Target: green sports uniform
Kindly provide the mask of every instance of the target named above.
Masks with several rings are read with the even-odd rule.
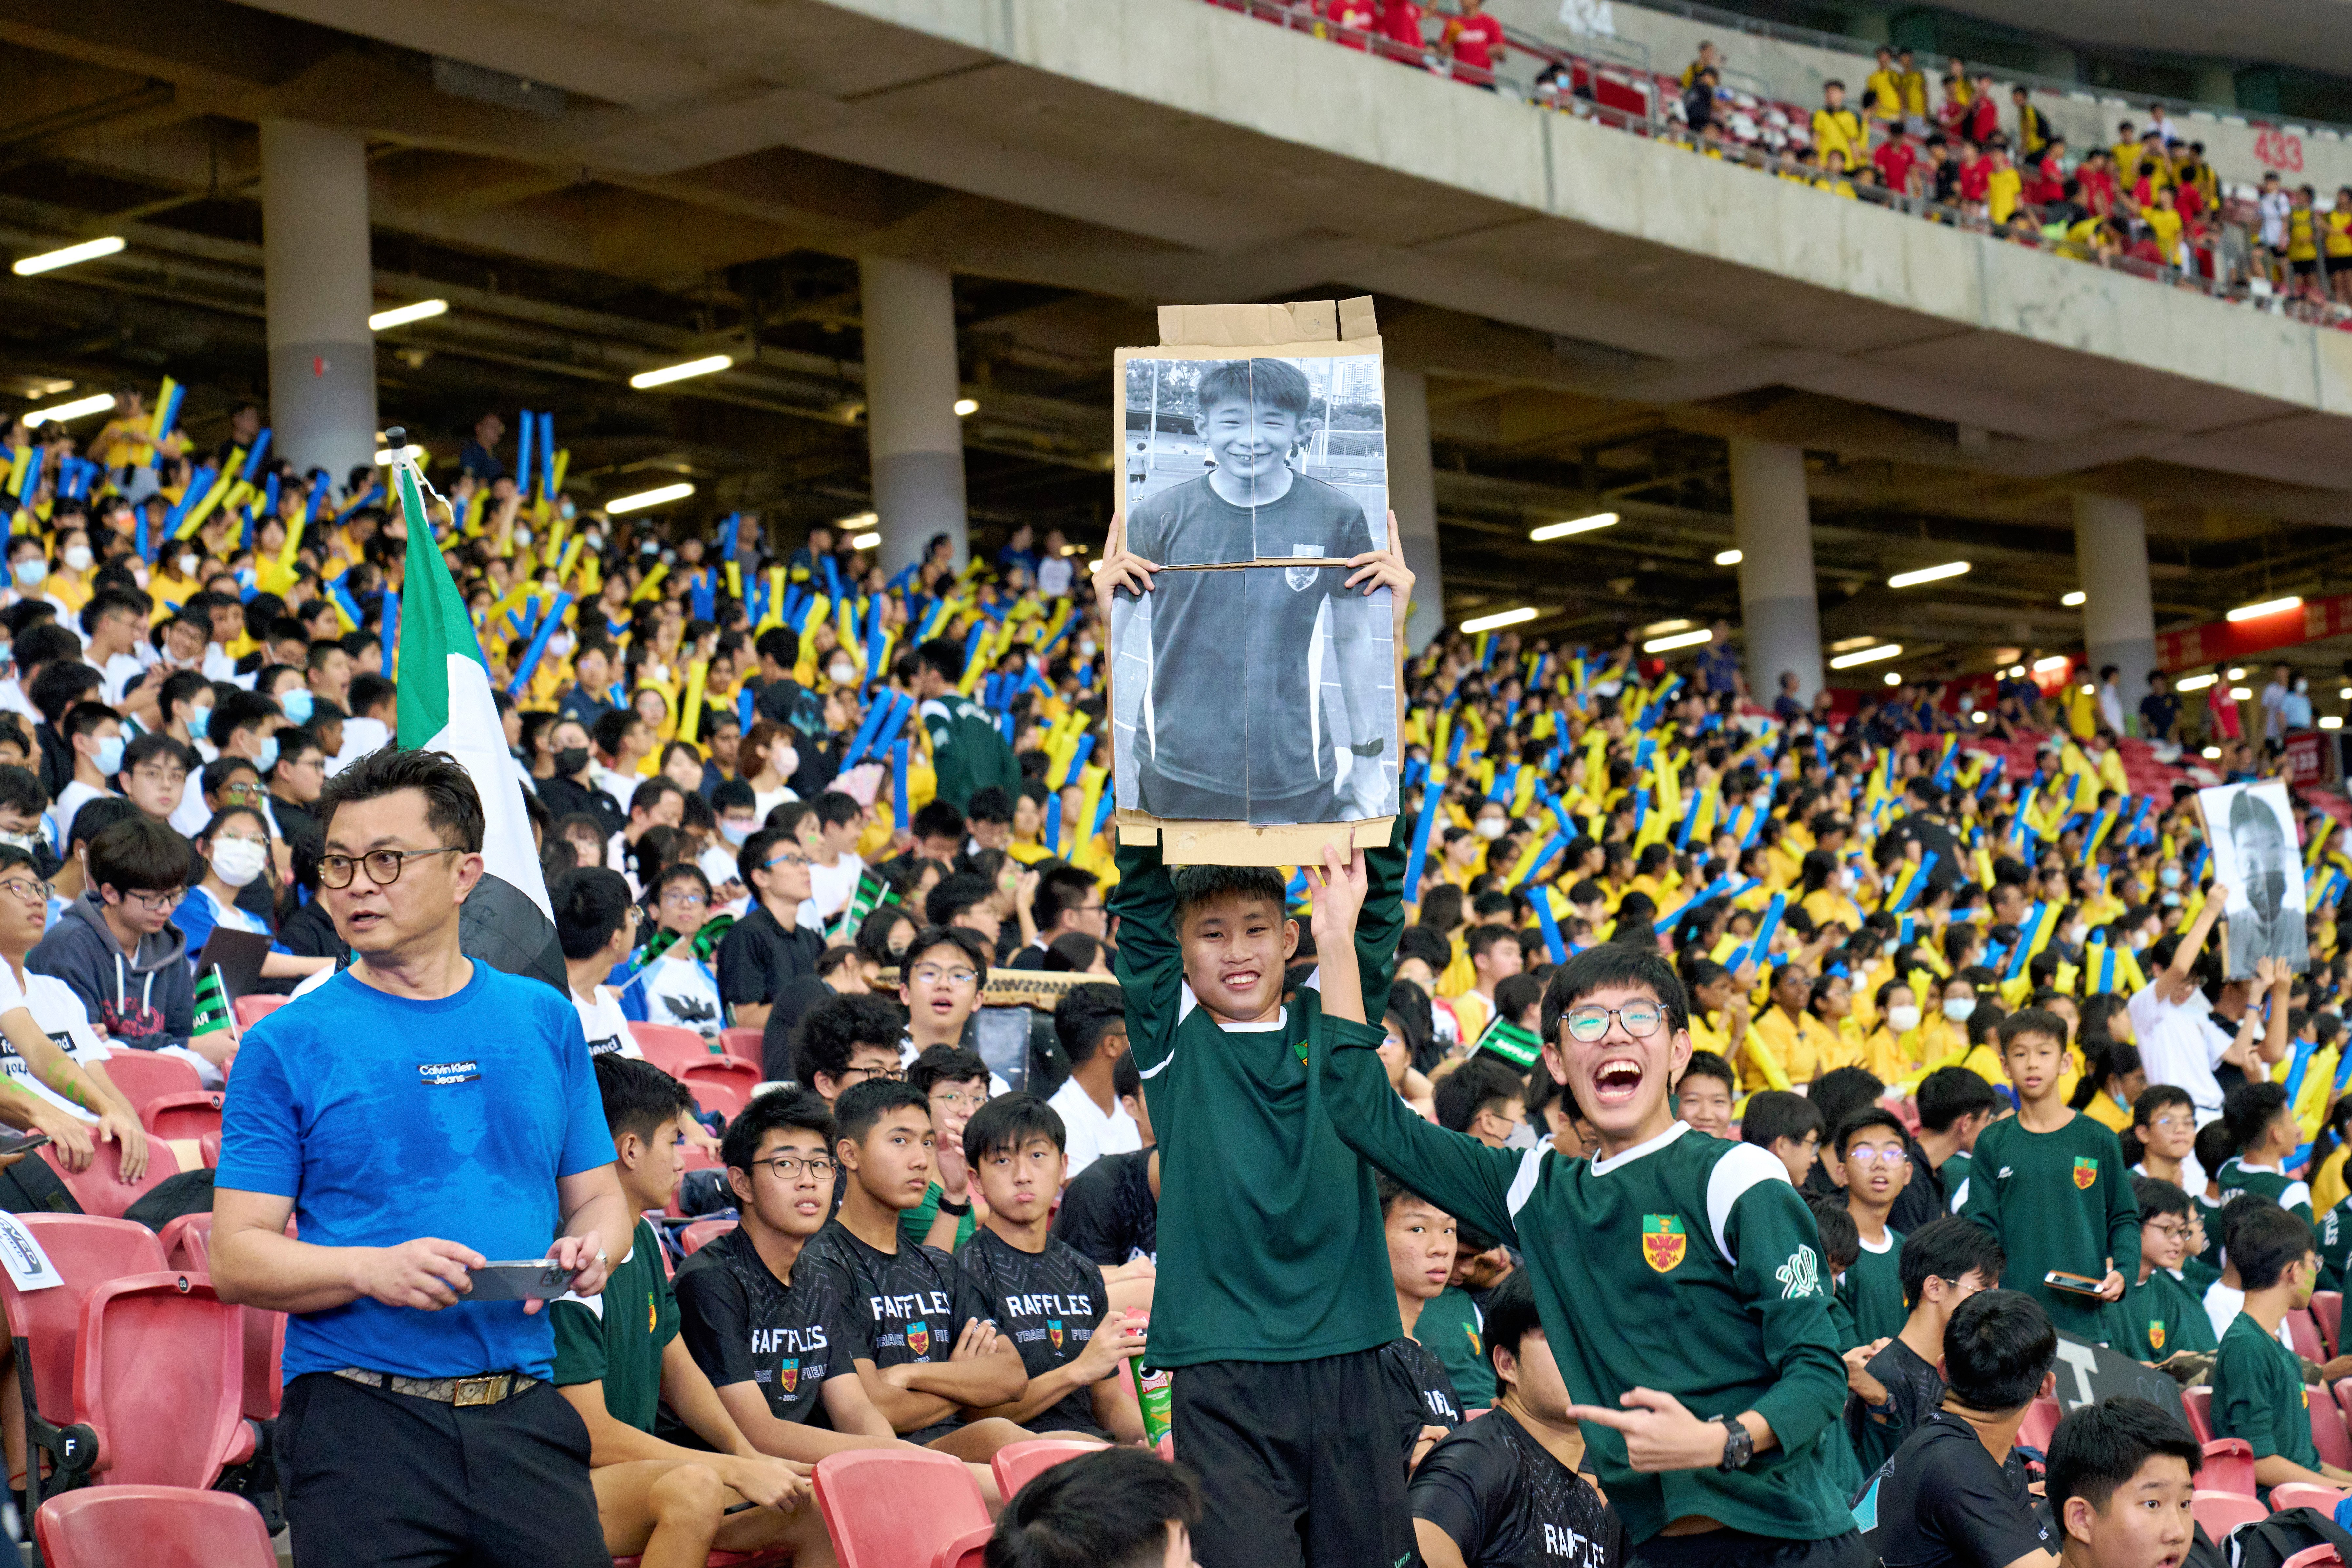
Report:
[[[2300,1360],[2251,1315],[2241,1310],[2223,1333],[2210,1377],[2213,1391],[2210,1415],[2214,1436],[2246,1439],[2256,1459],[2277,1455],[2316,1473],[2322,1462],[2311,1437],[2307,1392],[2304,1384]]]
[[[1462,1221],[1519,1247],[1552,1352],[1576,1401],[1616,1409],[1622,1394],[1637,1385],[1665,1390],[1704,1419],[1757,1410],[1778,1440],[1743,1469],[1637,1473],[1628,1462],[1623,1434],[1601,1426],[1587,1429],[1588,1453],[1632,1540],[1643,1546],[1677,1519],[1702,1515],[1734,1530],[1784,1542],[1828,1542],[1855,1529],[1837,1478],[1854,1465],[1838,1420],[1846,1394],[1845,1371],[1833,1339],[1815,1222],[1779,1160],[1762,1149],[1713,1139],[1679,1123],[1659,1138],[1606,1161],[1565,1160],[1547,1147],[1499,1151],[1421,1121],[1394,1095],[1377,1055],[1382,1029],[1333,1023],[1322,1070],[1342,1135],[1376,1164]]]
[[[2153,1268],[2147,1280],[2129,1286],[2118,1309],[2124,1330],[2111,1348],[2139,1361],[2156,1363],[2182,1351],[2212,1352],[2218,1344],[2200,1294],[2166,1269]]]
[[[2314,1220],[2311,1193],[2306,1182],[2286,1176],[2275,1167],[2246,1165],[2235,1157],[2224,1163],[2215,1178],[2224,1195],[2224,1205],[2242,1193],[2252,1193],[2273,1202],[2311,1225]]]
[[[1018,765],[999,725],[989,710],[965,697],[954,695],[923,701],[919,715],[931,740],[938,798],[962,812],[977,790],[992,785],[1004,791],[1009,797],[1017,795],[1022,781]]]
[[[2319,1217],[2315,1228],[2321,1269],[2320,1289],[2342,1290],[2345,1279],[2352,1277],[2352,1197],[2348,1197]]]
[[[2121,1337],[2109,1303],[2046,1286],[2043,1276],[2053,1269],[2101,1279],[2112,1263],[2127,1281],[2137,1277],[2139,1260],[2139,1216],[2119,1142],[2112,1131],[2086,1116],[2074,1113],[2063,1126],[2049,1133],[2030,1132],[2015,1117],[1996,1121],[1980,1132],[1958,1213],[1989,1229],[2000,1241],[2007,1257],[2002,1285],[2031,1295],[2044,1307],[2055,1328],[2095,1343],[2115,1342]]]
[[[1471,1294],[1457,1286],[1451,1286],[1423,1305],[1416,1328],[1416,1339],[1435,1356],[1448,1375],[1465,1410],[1492,1405],[1496,1393],[1494,1375],[1485,1350],[1483,1314]]]
[[[1855,1344],[1867,1344],[1899,1333],[1907,1320],[1899,1266],[1903,1235],[1888,1226],[1882,1246],[1874,1251],[1865,1239],[1853,1267],[1846,1271],[1839,1289],[1839,1300],[1849,1310]]]
[[[549,1304],[555,1342],[553,1382],[560,1387],[601,1381],[605,1408],[616,1419],[641,1431],[653,1432],[659,1401],[663,1351],[679,1331],[679,1315],[658,1242],[650,1224],[640,1217],[634,1231],[630,1255],[611,1268],[604,1290],[594,1299],[568,1295]]]

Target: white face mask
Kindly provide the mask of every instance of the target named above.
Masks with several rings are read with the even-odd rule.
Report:
[[[200,564],[199,557],[192,553],[184,553],[178,557],[176,566],[182,577],[193,577]]]
[[[1948,1020],[1956,1024],[1964,1024],[1975,1010],[1976,1001],[1973,996],[1966,997],[1948,997],[1943,1004],[1943,1014]]]
[[[584,547],[589,553],[598,552],[603,547],[603,539],[599,533],[592,530],[583,532]]]
[[[1097,649],[1095,640],[1090,637],[1081,637],[1077,641],[1077,648],[1081,658],[1087,658],[1094,657]]]
[[[1910,1032],[1919,1026],[1922,1017],[1921,1009],[1914,1005],[1896,1005],[1889,1007],[1886,1015],[1889,1026],[1898,1035]]]
[[[517,526],[513,532],[513,542],[518,548],[529,548],[532,542],[531,530],[524,526]]]
[[[18,584],[28,589],[37,587],[46,580],[48,563],[37,557],[28,557],[16,563],[13,569],[13,574]]]
[[[559,631],[551,636],[547,650],[549,654],[559,659],[570,654],[573,645],[573,639],[569,632]]]
[[[68,569],[78,572],[88,571],[92,562],[91,551],[85,545],[73,545],[66,548],[62,556],[64,563]]]
[[[2086,934],[2085,927],[2080,924],[2066,927],[2061,933],[2062,940],[2069,946],[2080,946],[2084,941]]]
[[[800,759],[796,748],[787,742],[778,744],[772,752],[778,773],[787,779],[796,773]]]
[[[1474,829],[1478,837],[1490,841],[1499,839],[1507,828],[1507,818],[1481,818],[1475,825]]]
[[[836,686],[847,686],[855,683],[856,673],[855,666],[847,660],[835,660],[828,666],[827,674],[831,682]]]
[[[243,838],[225,838],[215,843],[210,862],[214,873],[227,886],[240,889],[251,883],[260,873],[268,860],[268,848],[257,841]]]

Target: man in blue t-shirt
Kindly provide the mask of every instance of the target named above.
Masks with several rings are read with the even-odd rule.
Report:
[[[308,1568],[383,1563],[530,1562],[570,1568],[607,1568],[583,1423],[550,1383],[554,1338],[540,1301],[467,1301],[472,1270],[492,1261],[552,1259],[582,1297],[602,1291],[611,1251],[625,1250],[632,1223],[613,1165],[614,1152],[577,1014],[562,993],[463,956],[458,914],[483,873],[481,803],[467,773],[444,753],[383,750],[333,778],[317,805],[324,838],[320,897],[355,959],[351,970],[272,1015],[246,1036],[226,1105],[210,1262],[221,1298],[289,1313],[278,1460],[297,1553]]]

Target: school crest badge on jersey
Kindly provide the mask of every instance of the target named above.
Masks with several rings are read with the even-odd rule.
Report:
[[[2166,1342],[2167,1332],[2164,1323],[2159,1321],[2150,1321],[2147,1334],[2151,1350],[2161,1351]]]
[[[906,1330],[906,1339],[908,1348],[918,1356],[927,1355],[931,1337],[926,1321],[917,1321],[908,1323]]]
[[[1053,1348],[1057,1350],[1061,1347],[1064,1338],[1064,1324],[1058,1320],[1048,1320],[1046,1325],[1050,1342]]]
[[[1685,1258],[1686,1247],[1686,1237],[1680,1215],[1643,1215],[1642,1243],[1644,1258],[1653,1269],[1663,1274],[1672,1271]]]
[[[789,1358],[781,1362],[777,1373],[777,1379],[780,1385],[786,1394],[791,1394],[795,1390],[799,1373],[799,1363],[797,1358]]]
[[[2098,1174],[2098,1160],[2094,1157],[2078,1157],[2074,1161],[2073,1180],[2078,1189],[2087,1190],[2095,1184]]]

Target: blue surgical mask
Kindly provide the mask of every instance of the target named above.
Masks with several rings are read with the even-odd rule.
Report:
[[[203,739],[206,737],[212,709],[211,705],[207,704],[193,709],[187,720],[187,727],[191,739]]]
[[[1949,1022],[1964,1025],[1976,1008],[1976,999],[1972,997],[1948,997],[1942,1005],[1945,1016]]]
[[[267,773],[273,769],[278,758],[278,742],[274,735],[261,741],[255,761],[257,768],[259,772]]]
[[[314,694],[306,688],[294,688],[282,694],[279,700],[286,716],[290,722],[298,726],[307,724],[313,714]]]
[[[2172,888],[2179,886],[2183,880],[2183,873],[2180,868],[2174,866],[2166,866],[2160,869],[2158,875],[2160,883],[2167,888]]]
[[[113,777],[121,771],[126,742],[120,735],[100,740],[93,763],[102,776]]]
[[[719,825],[720,834],[727,843],[739,847],[745,843],[757,825],[750,822],[734,822],[722,819]]]

